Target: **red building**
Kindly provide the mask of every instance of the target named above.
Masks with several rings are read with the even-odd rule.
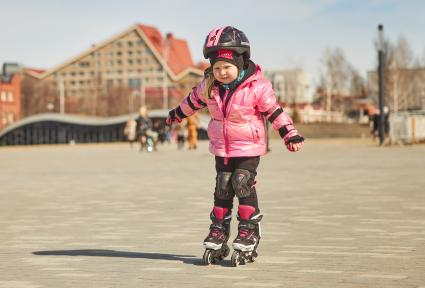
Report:
[[[4,129],[7,126],[21,119],[21,105],[20,82],[20,75],[0,75],[0,130]]]

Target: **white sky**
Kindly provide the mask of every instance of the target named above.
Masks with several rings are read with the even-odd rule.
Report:
[[[49,1],[45,0],[34,1],[26,0],[0,0],[0,62],[18,62],[28,67],[41,68],[51,68],[88,49],[92,44],[100,42],[126,29],[131,25],[138,23],[156,26],[164,36],[168,32],[172,32],[176,37],[187,39],[195,63],[202,59],[202,47],[206,34],[216,26],[232,25],[244,31],[250,40],[252,49],[252,59],[266,69],[304,68],[310,75],[314,85],[318,81],[321,62],[325,49],[339,47],[343,49],[349,62],[365,76],[367,70],[375,69],[377,62],[373,42],[377,32],[377,25],[383,23],[386,37],[395,42],[400,35],[404,35],[410,44],[416,57],[423,57],[425,53],[425,37],[423,31],[425,24],[425,1],[417,0],[346,0],[297,0],[217,0],[213,1],[191,0],[122,0],[118,1],[100,0]]]

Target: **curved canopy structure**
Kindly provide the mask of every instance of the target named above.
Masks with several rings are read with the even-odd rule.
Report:
[[[66,114],[48,113],[43,114],[39,114],[25,118],[9,126],[0,133],[0,145],[20,145],[43,144],[87,143],[108,142],[116,142],[126,140],[123,133],[126,122],[132,117],[135,118],[138,114],[130,114],[108,118]],[[147,115],[154,121],[164,121],[168,114],[168,110],[150,110]],[[200,127],[200,138],[206,138],[207,122],[207,116],[201,116]]]

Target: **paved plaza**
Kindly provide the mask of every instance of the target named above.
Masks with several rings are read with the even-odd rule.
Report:
[[[228,259],[216,265],[202,266],[202,241],[207,234],[215,179],[214,158],[208,153],[207,142],[201,142],[198,151],[178,151],[175,145],[162,145],[156,153],[139,152],[125,143],[117,144],[0,147],[0,288],[77,287],[307,287],[315,288],[365,287],[405,287],[425,288],[425,145],[398,147],[378,147],[369,140],[309,140],[301,153],[287,153],[278,139],[271,142],[272,151],[261,159],[257,181],[257,189],[263,217],[259,257],[255,263],[234,268]],[[236,220],[234,216],[231,240],[235,236]]]

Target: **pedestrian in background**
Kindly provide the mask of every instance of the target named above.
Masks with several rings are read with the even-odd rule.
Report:
[[[130,144],[131,149],[133,146],[133,144],[136,140],[136,133],[137,123],[136,121],[132,116],[126,123],[124,130],[124,134],[127,140]]]
[[[193,115],[189,117],[188,116],[186,125],[187,129],[187,133],[188,149],[191,150],[195,150],[197,149],[197,145],[198,131],[197,132],[198,126],[198,117],[195,115]]]

